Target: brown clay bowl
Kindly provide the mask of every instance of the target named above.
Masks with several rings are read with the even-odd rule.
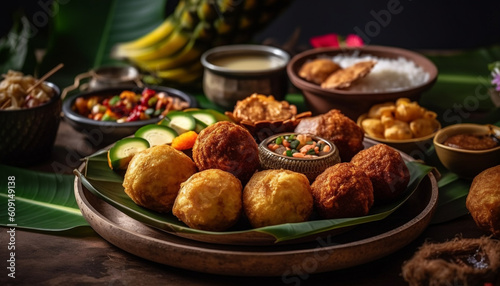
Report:
[[[394,101],[401,97],[405,97],[417,102],[422,92],[432,87],[436,80],[438,72],[436,66],[428,59],[422,55],[408,50],[393,47],[373,46],[365,46],[354,48],[318,48],[305,51],[293,57],[290,61],[287,67],[287,72],[290,80],[294,86],[301,90],[305,98],[306,103],[314,115],[325,113],[332,109],[339,109],[347,116],[355,120],[362,114],[368,111],[370,107],[376,104],[390,101]],[[343,53],[348,54],[359,53],[359,55],[369,55],[381,58],[390,58],[392,59],[402,57],[413,62],[429,74],[428,80],[420,85],[409,88],[396,91],[386,92],[365,92],[351,91],[348,89],[325,89],[314,83],[306,80],[298,76],[298,72],[305,62],[321,57],[332,57]]]

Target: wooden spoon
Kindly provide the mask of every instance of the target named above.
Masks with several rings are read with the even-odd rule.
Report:
[[[32,90],[42,83],[49,77],[60,69],[65,65],[61,63],[55,67],[48,72],[43,76],[35,82],[36,83],[29,88],[28,87],[27,94],[31,93]]]

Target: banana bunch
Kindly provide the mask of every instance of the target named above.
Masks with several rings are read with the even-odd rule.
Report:
[[[276,17],[292,0],[180,0],[173,13],[168,16],[159,26],[147,34],[132,41],[118,44],[114,50],[112,56],[118,59],[125,59],[147,74],[166,82],[181,84],[189,84],[202,78],[203,70],[200,60],[202,53],[212,47],[221,45],[243,43],[250,41],[254,34]]]

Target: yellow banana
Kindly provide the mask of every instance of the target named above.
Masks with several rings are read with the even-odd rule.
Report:
[[[179,67],[186,63],[194,60],[199,58],[205,49],[201,48],[195,46],[196,39],[192,39],[180,52],[168,57],[158,59],[149,61],[143,61],[137,62],[138,67],[144,70],[151,71],[164,70]]]
[[[133,62],[137,62],[157,59],[170,56],[174,54],[180,50],[188,43],[189,39],[189,35],[181,30],[183,28],[177,27],[167,38],[153,46],[144,49],[132,50],[127,52],[127,58]]]
[[[135,50],[147,48],[156,44],[156,43],[169,36],[174,29],[176,25],[172,20],[172,18],[170,18],[162,23],[162,24],[152,31],[144,36],[136,40],[129,42],[120,44],[116,46],[115,52],[115,56],[119,58],[127,57],[129,52]]]
[[[173,69],[163,70],[157,71],[153,73],[157,77],[167,81],[174,81],[180,83],[186,83],[191,81],[201,76],[203,67],[200,61],[195,61],[190,65],[185,67],[181,67]]]

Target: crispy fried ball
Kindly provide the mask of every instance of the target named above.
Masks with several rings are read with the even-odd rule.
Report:
[[[500,164],[483,171],[474,178],[469,191],[466,201],[466,206],[474,220],[479,228],[500,238]]]
[[[181,184],[181,188],[175,201],[172,212],[176,217],[190,227],[196,229],[211,231],[223,231],[234,225],[239,219],[242,212],[242,184],[235,176],[228,172],[217,169],[208,169],[192,175],[188,180]]]
[[[339,150],[339,154],[343,162],[348,162],[358,152],[363,149],[364,130],[353,121],[353,120],[342,114],[340,110],[333,109],[325,114],[309,118],[303,118],[296,128],[294,132],[303,134],[310,133],[322,137],[334,143]]]
[[[373,184],[375,203],[387,202],[397,198],[406,189],[410,179],[410,174],[406,165],[399,152],[392,148],[384,144],[378,144],[361,151],[351,159],[351,163],[357,166],[367,174]]]
[[[187,179],[196,172],[196,166],[188,156],[168,145],[159,145],[147,149],[138,153],[132,158],[125,174],[123,185],[125,193],[137,204],[149,209],[164,213],[170,212],[181,185]]]
[[[340,163],[326,169],[323,173],[318,176],[311,186],[315,206],[320,216],[326,219],[354,217],[367,215],[374,202],[374,197],[372,184],[369,178],[361,169],[350,163]]]
[[[255,228],[286,223],[290,223],[307,221],[313,210],[313,200],[308,179],[304,174],[282,169],[280,170],[266,170],[255,173],[243,190],[243,203],[245,213],[251,225]]]
[[[192,149],[193,159],[196,165],[200,171],[214,168],[223,170],[231,173],[244,183],[247,182],[259,166],[258,148],[257,144],[249,132],[244,128],[231,122],[223,121],[211,125],[201,131],[198,136]]]

